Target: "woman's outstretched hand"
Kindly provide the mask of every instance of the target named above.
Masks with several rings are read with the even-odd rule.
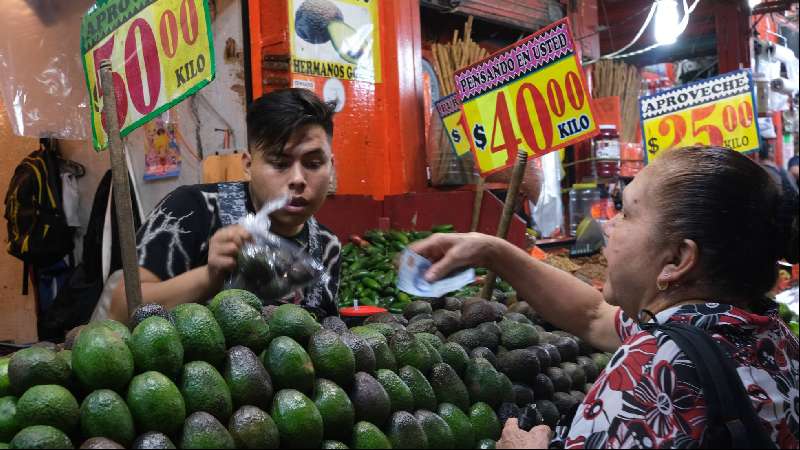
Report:
[[[427,281],[432,282],[443,278],[457,269],[468,267],[485,267],[490,269],[491,256],[496,238],[487,235],[475,233],[467,234],[436,234],[422,241],[416,242],[408,248],[433,262],[425,277]]]

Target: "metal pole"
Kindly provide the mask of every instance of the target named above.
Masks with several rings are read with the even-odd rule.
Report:
[[[527,153],[523,150],[519,150],[512,174],[502,214],[497,233],[497,237],[504,239],[508,236],[508,233],[516,205],[520,186],[523,178],[528,158]],[[487,300],[491,300],[497,277],[496,273],[492,271],[487,276],[485,285],[481,294],[481,297]]]
[[[479,225],[482,207],[483,199],[485,191],[485,178],[480,177],[476,187],[476,191],[473,208],[473,212],[472,221],[470,229],[471,233],[477,231]]]
[[[116,95],[114,88],[110,61],[106,60],[101,63],[101,80],[103,92],[103,113],[106,119],[109,150],[113,181],[113,191],[120,237],[120,243],[127,303],[129,316],[142,304],[142,299],[134,223],[133,218],[129,179],[125,156],[125,149],[122,142],[118,120],[117,111]]]

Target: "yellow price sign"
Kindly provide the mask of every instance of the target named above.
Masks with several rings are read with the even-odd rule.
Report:
[[[563,19],[474,65],[455,73],[457,91],[479,169],[485,175],[513,166],[518,151],[523,148],[530,156],[538,157],[592,137],[599,133],[598,125],[594,119],[593,104],[575,49],[575,45],[567,19]]]
[[[640,98],[643,140],[646,146],[649,161],[655,159],[665,150],[696,145],[724,146],[740,152],[748,152],[756,150],[761,146],[754,100],[753,80],[748,70],[740,70],[705,80],[678,87],[650,96]]]
[[[436,102],[436,107],[454,151],[459,157],[469,153],[472,150],[471,139],[465,117],[462,112],[461,105],[456,95],[452,94]]]
[[[81,49],[85,74],[90,96],[94,145],[99,150],[107,145],[106,123],[102,115],[102,89],[100,85],[100,66],[102,61],[110,59],[117,102],[118,117],[122,136],[126,135],[211,82],[215,76],[215,63],[208,0],[100,0],[83,18],[81,26]]]

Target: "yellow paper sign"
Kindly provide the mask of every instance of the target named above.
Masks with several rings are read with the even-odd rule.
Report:
[[[454,151],[459,157],[469,153],[472,149],[471,142],[471,137],[467,131],[469,126],[466,126],[465,117],[462,112],[460,103],[456,95],[452,94],[436,102],[436,107]]]
[[[728,147],[741,152],[756,151],[760,146],[760,142],[754,98],[753,82],[749,71],[741,70],[683,86],[640,99],[640,107],[643,137],[649,160],[655,159],[665,150],[696,145],[708,145]]]
[[[83,18],[81,37],[83,61],[92,107],[92,121],[95,149],[103,149],[107,143],[106,125],[102,113],[102,89],[100,85],[100,63],[105,60],[111,61],[121,135],[124,136],[211,82],[215,75],[215,62],[212,42],[210,18],[207,0],[179,0],[131,1],[109,0],[99,4]]]
[[[477,64],[456,73],[455,77],[458,94],[472,141],[477,166],[484,175],[504,169],[512,165],[519,150],[523,149],[529,156],[538,157],[597,135],[599,131],[593,112],[593,105],[577,55],[567,19],[563,19]]]

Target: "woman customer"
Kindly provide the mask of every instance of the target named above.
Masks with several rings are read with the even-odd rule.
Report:
[[[706,427],[705,401],[694,364],[663,332],[642,330],[645,323],[689,323],[707,332],[733,355],[733,363],[768,436],[781,448],[798,448],[800,401],[798,397],[798,343],[765,296],[776,281],[776,261],[784,258],[797,262],[797,211],[792,212],[793,224],[780,223],[781,194],[765,170],[745,156],[726,148],[698,147],[669,151],[649,166],[624,190],[623,212],[606,225],[608,278],[602,294],[569,274],[539,262],[505,241],[479,234],[437,235],[411,248],[435,262],[425,277],[434,280],[464,265],[488,267],[516,288],[519,298],[527,300],[545,320],[576,335],[598,349],[616,353],[579,408],[565,442],[566,448],[647,448],[696,447],[703,444]],[[497,448],[547,448],[552,431],[540,426],[528,433],[519,429],[513,419],[508,422]]]

